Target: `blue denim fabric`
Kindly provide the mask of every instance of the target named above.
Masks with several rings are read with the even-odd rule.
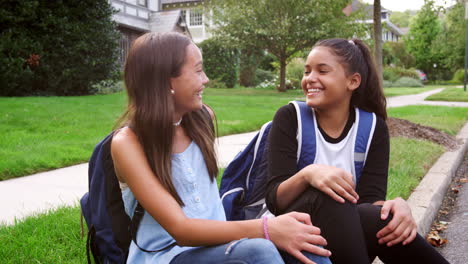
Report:
[[[188,250],[181,253],[174,258],[169,264],[192,264],[196,263],[211,264],[260,264],[293,263],[291,264],[302,263],[285,252],[280,253],[271,241],[265,239],[257,238],[255,239],[244,239],[233,241],[229,243],[221,245],[209,247],[201,247]],[[304,253],[307,257],[318,264],[332,264],[328,258],[322,257],[309,253]]]

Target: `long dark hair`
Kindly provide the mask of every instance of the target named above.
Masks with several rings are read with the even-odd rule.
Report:
[[[142,146],[151,169],[161,183],[182,207],[184,205],[173,184],[171,170],[171,158],[175,129],[173,124],[174,102],[171,92],[170,79],[179,76],[186,59],[186,48],[192,43],[190,39],[180,33],[146,33],[135,40],[126,59],[124,74],[125,85],[128,96],[128,105],[126,111],[120,119],[119,126],[128,125],[136,134]],[[214,147],[214,141],[215,137],[212,120],[207,110],[203,109],[185,114],[181,125],[189,136],[200,148],[206,164],[209,175],[212,181],[216,179],[218,172]]]
[[[373,112],[385,120],[387,118],[386,105],[386,101],[373,58],[368,48],[365,43],[358,39],[349,40],[338,38],[328,39],[317,42],[313,47],[327,47],[340,59],[342,64],[346,70],[348,75],[359,73],[361,77],[361,82],[359,87],[355,90],[353,92],[351,99],[351,105],[360,108],[369,112]]]

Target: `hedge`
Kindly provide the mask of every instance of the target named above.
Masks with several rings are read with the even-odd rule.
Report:
[[[237,82],[237,71],[239,63],[239,52],[234,49],[228,48],[219,40],[215,38],[210,38],[205,40],[198,45],[203,53],[203,63],[205,72],[210,79],[220,81],[218,82],[223,82],[226,86],[230,88],[234,87]]]

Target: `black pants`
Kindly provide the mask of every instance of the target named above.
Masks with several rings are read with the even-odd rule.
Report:
[[[386,226],[391,219],[390,215],[386,221],[380,220],[380,213],[381,207],[370,204],[361,204],[357,205],[347,202],[343,204],[337,202],[327,195],[316,189],[311,187],[300,195],[288,208],[286,212],[296,211],[309,213],[313,224],[321,229],[322,236],[327,240],[328,244],[326,248],[332,252],[331,260],[334,264],[347,263],[353,264],[370,263],[378,256],[385,263],[393,263],[397,264],[412,263],[436,264],[443,263],[448,263],[425,239],[418,234],[416,238],[410,243],[404,246],[400,243],[389,247],[384,244],[380,245],[376,236],[377,232]]]

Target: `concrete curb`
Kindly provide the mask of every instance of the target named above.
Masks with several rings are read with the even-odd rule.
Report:
[[[439,158],[424,177],[416,188],[407,200],[418,227],[418,233],[424,237],[430,230],[432,223],[436,216],[443,200],[447,189],[455,173],[464,157],[464,155],[468,148],[468,122],[464,126],[459,132],[456,137],[457,139],[462,140],[462,144],[456,150],[446,152],[439,157]],[[377,257],[372,264],[383,264],[383,262]]]
[[[439,209],[451,180],[460,164],[468,147],[468,123],[466,123],[456,137],[458,139],[462,141],[462,145],[454,151],[448,151],[441,156],[427,173],[418,186],[412,193],[407,201],[411,208],[414,217],[418,226],[418,233],[424,235],[428,233],[435,217]]]

